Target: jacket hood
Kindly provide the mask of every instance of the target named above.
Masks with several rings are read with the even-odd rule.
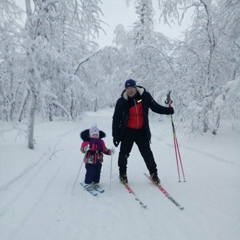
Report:
[[[138,87],[136,88],[138,93],[141,95],[145,92],[143,91],[146,91],[144,87],[140,86],[136,86]],[[128,100],[128,96],[125,89],[124,89],[121,95],[121,97],[122,97],[126,100]]]
[[[80,138],[84,141],[89,141],[90,139],[89,130],[91,129],[87,129],[83,131],[80,133]],[[106,135],[103,131],[99,130],[99,139],[101,139],[105,137],[106,137]]]

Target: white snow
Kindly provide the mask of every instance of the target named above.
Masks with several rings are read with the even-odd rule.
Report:
[[[57,122],[37,123],[35,129],[35,150],[27,149],[26,125],[13,126],[8,124],[0,124],[0,240],[80,240],[84,239],[93,240],[183,240],[238,240],[240,236],[240,154],[239,150],[240,142],[240,132],[239,128],[232,129],[227,120],[220,128],[217,137],[209,134],[192,137],[184,135],[178,128],[179,124],[175,123],[186,182],[178,182],[178,178],[170,117],[166,116],[161,117],[162,121],[151,119],[150,124],[152,132],[152,149],[157,163],[162,184],[172,197],[185,208],[182,212],[146,179],[143,173],[148,171],[135,145],[129,158],[128,171],[129,184],[137,195],[148,207],[144,210],[119,182],[118,177],[117,159],[119,147],[111,160],[111,156],[105,156],[102,170],[101,185],[107,191],[98,197],[94,197],[85,191],[79,184],[84,178],[85,168],[82,164],[83,154],[78,150],[81,143],[79,133],[83,130],[91,127],[92,123],[97,123],[99,128],[108,135],[104,140],[108,148],[112,147],[111,124],[113,109],[106,109],[92,113],[88,111],[80,122]],[[77,183],[73,189],[77,177]]]

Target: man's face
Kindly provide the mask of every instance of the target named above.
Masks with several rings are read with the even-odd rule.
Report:
[[[130,97],[132,97],[136,94],[137,90],[135,87],[127,87],[126,90],[127,95]]]

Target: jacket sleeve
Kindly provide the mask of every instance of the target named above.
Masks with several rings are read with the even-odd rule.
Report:
[[[119,131],[121,124],[122,111],[121,106],[121,99],[118,99],[117,103],[116,104],[112,120],[112,136],[117,139],[119,138]]]
[[[147,98],[149,103],[149,107],[152,111],[157,113],[166,115],[173,114],[174,112],[173,108],[171,107],[165,107],[157,103],[153,98],[150,93],[147,92],[146,94],[148,95]]]
[[[90,143],[87,141],[83,141],[80,147],[80,151],[83,153],[85,153],[84,148],[84,147],[88,145]]]
[[[102,140],[103,153],[107,155],[111,155],[111,150],[107,148],[104,141]]]

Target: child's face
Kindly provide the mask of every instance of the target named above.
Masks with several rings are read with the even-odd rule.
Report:
[[[99,138],[99,134],[94,134],[93,133],[92,138]]]

